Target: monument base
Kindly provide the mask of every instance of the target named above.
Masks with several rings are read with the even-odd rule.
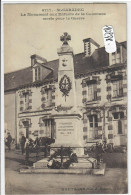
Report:
[[[78,156],[78,163],[72,163],[69,168],[70,169],[84,169],[82,168],[90,169],[88,168],[93,169],[97,167],[97,160],[93,158],[85,158],[83,157],[79,158]],[[40,160],[34,163],[33,164],[33,168],[38,169],[43,169],[41,168],[46,169],[47,169],[48,158],[46,158],[41,160]],[[61,161],[60,157],[59,157],[57,158],[56,158],[59,162]]]

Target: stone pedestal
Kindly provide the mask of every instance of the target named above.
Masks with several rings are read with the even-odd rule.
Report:
[[[55,143],[51,146],[54,147],[62,147],[60,146],[67,147],[71,147],[75,153],[79,156],[84,155],[83,140],[83,136],[81,120],[81,115],[76,113],[77,112],[72,110],[70,111],[61,113],[57,113],[57,115],[54,115],[55,123],[56,134],[55,139]]]

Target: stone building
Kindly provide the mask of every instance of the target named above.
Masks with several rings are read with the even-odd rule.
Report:
[[[12,135],[16,140],[18,145],[22,133],[34,140],[37,135],[41,137],[45,136],[55,138],[57,144],[67,143],[71,145],[73,140],[83,146],[86,142],[95,141],[101,141],[107,138],[107,142],[116,145],[126,145],[127,141],[127,76],[126,72],[127,62],[127,51],[126,42],[116,42],[117,46],[117,52],[109,54],[106,52],[104,47],[102,47],[92,39],[88,38],[83,40],[84,48],[84,52],[73,55],[73,49],[68,45],[68,41],[72,38],[66,33],[60,38],[64,45],[57,51],[59,59],[48,61],[46,59],[35,54],[31,56],[31,65],[27,68],[22,69],[17,71],[5,74],[5,122],[7,125],[7,129],[10,130]],[[69,142],[63,141],[60,140],[69,140]]]

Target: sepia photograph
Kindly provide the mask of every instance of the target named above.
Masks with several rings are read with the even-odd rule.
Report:
[[[128,140],[127,123],[127,7],[126,3],[44,3],[3,3],[3,35],[4,57],[4,131],[5,185],[5,194],[22,194],[119,194],[128,194],[128,168],[127,144]]]

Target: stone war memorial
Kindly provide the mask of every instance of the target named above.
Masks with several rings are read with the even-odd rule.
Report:
[[[58,79],[58,86],[59,84],[58,91],[57,103],[56,107],[57,109],[52,112],[52,114],[55,120],[56,126],[56,137],[54,146],[55,145],[59,146],[74,147],[82,147],[83,145],[82,130],[82,123],[81,119],[82,117],[82,113],[77,109],[76,100],[76,92],[75,85],[74,70],[73,53],[73,49],[69,46],[68,41],[71,40],[71,36],[66,33],[64,33],[64,35],[60,37],[60,38],[63,43],[61,47],[57,52],[59,56],[59,60]],[[79,148],[76,148],[77,155],[78,154],[84,154],[84,150]]]
[[[36,159],[33,163],[31,169],[20,169],[20,173],[41,171],[44,172],[56,171],[61,172],[66,168],[66,172],[74,173],[76,170],[81,173],[105,174],[105,163],[103,163],[102,153],[106,150],[112,152],[114,147],[122,147],[122,150],[126,150],[126,127],[127,129],[126,118],[127,114],[126,109],[126,97],[127,93],[126,82],[126,72],[125,68],[126,64],[126,42],[117,43],[117,50],[115,56],[118,58],[114,62],[114,53],[108,54],[103,46],[100,49],[100,45],[91,38],[87,38],[83,40],[84,46],[84,52],[79,54],[74,54],[73,49],[69,44],[71,37],[66,31],[59,37],[62,44],[57,50],[58,60],[48,61],[44,58],[35,54],[31,56],[31,67],[5,75],[5,83],[7,95],[6,98],[10,98],[10,92],[13,91],[11,98],[15,97],[15,103],[14,107],[16,112],[14,118],[16,132],[14,132],[16,140],[16,147],[20,147],[20,141],[24,135],[26,139],[26,163],[28,163],[31,153],[36,152]],[[6,113],[8,112],[10,105],[6,105]],[[39,157],[40,151],[44,156]],[[10,83],[10,78],[15,81]],[[19,80],[25,76],[24,80]],[[8,126],[10,125],[7,120]]]
[[[97,159],[100,154],[95,155],[95,152],[93,157],[88,155],[84,153],[85,141],[84,143],[83,136],[82,119],[83,115],[80,108],[79,109],[76,100],[76,89],[74,69],[74,59],[73,49],[69,46],[68,42],[71,40],[71,36],[66,32],[60,38],[63,44],[57,51],[59,57],[58,76],[58,85],[56,89],[56,103],[54,108],[49,115],[42,118],[43,122],[46,119],[51,119],[53,122],[53,126],[54,142],[50,144],[49,149],[47,146],[48,154],[43,159],[36,161],[31,169],[20,169],[20,173],[26,173],[30,172],[35,173],[39,172],[46,173],[72,173],[80,173],[89,174],[87,173],[102,174],[102,176],[105,172],[105,164],[101,163],[100,165],[100,157],[98,163]],[[88,142],[89,143],[96,144],[96,141]]]

